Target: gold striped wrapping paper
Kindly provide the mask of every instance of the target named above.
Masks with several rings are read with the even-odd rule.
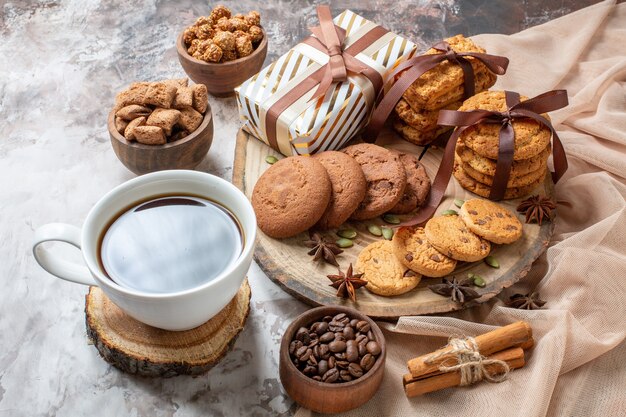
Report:
[[[324,96],[312,101],[314,87],[279,116],[276,129],[279,152],[287,156],[296,154],[307,155],[327,150],[339,149],[355,135],[367,122],[375,100],[375,91],[370,81],[363,75],[349,74],[347,81],[333,84]],[[265,122],[266,113],[270,107],[294,87],[328,62],[329,56],[301,42],[274,62],[236,88],[237,103],[244,130],[268,144]],[[391,32],[389,32],[355,56],[361,61],[378,71],[386,82],[386,74],[399,63],[415,54],[417,45]],[[346,10],[334,19],[336,25],[346,30],[345,49],[373,28],[375,24],[349,10]]]

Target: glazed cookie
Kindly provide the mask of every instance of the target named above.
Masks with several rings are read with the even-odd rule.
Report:
[[[547,170],[547,164],[543,164],[539,169],[522,176],[510,176],[507,185],[508,188],[517,187],[523,187],[536,182],[538,180],[544,178]],[[493,185],[494,177],[492,176],[486,175],[473,169],[469,164],[461,163],[461,165],[466,174],[477,181],[489,186]]]
[[[344,148],[343,152],[355,159],[361,167],[367,182],[366,195],[350,218],[357,220],[365,220],[374,218],[390,210],[401,200],[406,186],[406,175],[405,170],[397,155],[382,147],[373,144],[361,143]]]
[[[453,173],[454,176],[463,188],[480,196],[486,198],[488,198],[490,194],[490,186],[481,183],[475,180],[465,173],[457,158],[455,158]],[[525,196],[529,194],[538,186],[543,183],[544,178],[542,178],[536,182],[524,187],[507,188],[505,192],[504,199],[513,199]]]
[[[321,163],[308,156],[296,156],[280,160],[265,171],[257,181],[253,191],[251,201],[256,215],[259,228],[270,237],[277,238],[284,238],[293,236],[305,231],[317,223],[327,208],[331,197],[331,183],[327,172]]]
[[[330,204],[316,225],[317,228],[324,230],[336,228],[346,221],[356,209],[365,196],[367,185],[366,179],[360,166],[353,158],[344,153],[336,151],[328,151],[317,154],[313,158],[324,166],[330,178],[332,189]]]
[[[512,123],[515,136],[514,160],[522,160],[534,157],[542,153],[550,143],[551,131],[546,127],[531,119],[515,119]],[[500,124],[486,123],[481,123],[470,127],[463,131],[459,138],[465,145],[479,155],[496,160],[498,157]],[[503,112],[507,109],[504,91],[484,91],[466,100],[458,111],[486,110]],[[527,97],[521,96],[520,101],[526,101]],[[541,115],[549,120],[547,114]]]
[[[404,94],[405,98],[413,108],[432,110],[439,109],[453,102],[462,100],[464,94],[463,79],[463,71],[459,65],[448,61],[444,61],[431,70],[426,72],[411,85]],[[475,91],[480,92],[492,86],[495,82],[496,78],[495,74],[491,73],[482,62],[470,57],[466,59],[471,63],[475,76]],[[485,53],[485,49],[478,46],[469,39],[460,34],[450,38],[445,39],[453,50],[457,52],[474,52]],[[424,54],[441,54],[442,52],[431,48]]]
[[[420,227],[400,227],[393,236],[394,251],[401,263],[408,268],[425,276],[430,277],[442,277],[447,275],[454,271],[457,261],[448,257],[437,250],[427,241],[425,234],[424,229]]]
[[[421,131],[413,127],[408,125],[403,121],[397,117],[393,117],[392,120],[392,125],[395,131],[403,138],[409,142],[420,146],[424,146],[434,141],[438,136],[451,128],[443,126],[430,131]]]
[[[459,141],[456,147],[456,153],[464,163],[469,165],[476,171],[486,175],[495,176],[497,161],[479,155],[465,146]],[[513,162],[511,170],[511,176],[516,177],[522,176],[538,170],[544,164],[546,164],[551,151],[551,147],[549,144],[540,154],[534,157]]]
[[[483,238],[497,244],[507,244],[517,241],[522,235],[522,224],[514,214],[500,205],[488,200],[476,199],[466,200],[459,212],[459,216],[471,231]]]
[[[434,217],[427,222],[424,229],[426,238],[432,245],[436,249],[449,257],[460,261],[473,262],[483,259],[490,253],[490,245],[489,243],[470,231],[463,221],[455,215]]]
[[[393,208],[389,210],[391,213],[402,214],[410,213],[425,202],[431,187],[431,182],[423,166],[415,155],[396,152],[405,169],[407,180],[407,184],[402,198]]]
[[[366,288],[373,293],[384,296],[391,296],[403,294],[411,290],[417,286],[421,279],[421,275],[408,269],[401,264],[394,252],[394,244],[390,241],[383,240],[372,243],[362,250],[357,258],[356,269],[363,274],[363,279],[368,281]]]

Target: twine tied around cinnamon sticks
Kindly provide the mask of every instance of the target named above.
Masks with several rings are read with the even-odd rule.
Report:
[[[476,340],[472,337],[456,338],[452,337],[447,344],[452,348],[446,352],[433,353],[423,360],[426,364],[432,364],[445,355],[452,355],[456,361],[456,365],[448,366],[441,363],[438,369],[443,373],[459,371],[461,377],[460,386],[471,385],[484,379],[490,382],[500,382],[506,379],[510,369],[506,362],[498,359],[489,359],[480,354]]]

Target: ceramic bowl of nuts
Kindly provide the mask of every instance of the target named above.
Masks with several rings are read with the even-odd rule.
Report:
[[[193,169],[204,159],[211,145],[213,136],[213,120],[206,87],[202,84],[189,84],[188,78],[163,80],[155,82],[136,82],[116,95],[115,104],[108,118],[108,128],[112,146],[119,160],[130,170],[139,175],[150,172],[171,169]]]
[[[280,350],[279,367],[280,379],[286,391],[296,403],[315,412],[326,413],[335,413],[344,412],[358,407],[367,402],[375,393],[379,387],[384,374],[386,354],[386,346],[383,334],[373,320],[354,309],[340,306],[325,306],[309,310],[296,318],[287,329],[282,339]]]
[[[260,25],[260,14],[254,10],[246,14],[232,14],[230,10],[224,6],[216,6],[209,15],[198,18],[194,24],[186,28],[179,35],[176,42],[176,48],[180,63],[187,74],[194,82],[204,84],[212,95],[221,97],[233,95],[235,87],[255,74],[262,68],[267,52],[268,43],[266,33]]]

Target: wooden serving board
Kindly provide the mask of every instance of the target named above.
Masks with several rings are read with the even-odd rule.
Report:
[[[400,316],[444,313],[472,306],[490,299],[525,276],[532,264],[547,247],[554,229],[554,222],[544,222],[541,227],[535,224],[526,224],[522,221],[524,225],[522,238],[510,245],[493,245],[491,254],[499,261],[500,269],[491,268],[483,262],[460,264],[452,275],[465,278],[470,271],[484,278],[487,284],[484,288],[474,287],[482,296],[477,300],[461,305],[430,291],[428,285],[441,282],[441,278],[423,278],[418,287],[402,296],[386,297],[373,294],[363,288],[357,291],[357,303],[338,298],[325,275],[338,273],[336,267],[320,262],[313,262],[302,242],[309,237],[306,232],[291,238],[279,240],[271,238],[259,230],[254,258],[266,275],[293,296],[311,305],[344,305],[356,308],[367,315],[379,319],[394,320]],[[275,155],[279,160],[282,156],[260,141],[242,130],[237,135],[233,181],[250,199],[255,182],[270,165],[265,162],[266,155]],[[351,262],[356,265],[356,259],[361,250],[369,244],[382,238],[371,235],[367,230],[368,224],[388,225],[381,218],[360,222],[349,222],[345,224],[360,232],[354,240],[354,246],[345,250],[336,258],[344,272]],[[456,180],[452,177],[438,212],[448,209],[459,210],[454,204],[454,198],[466,200],[479,197],[461,187]],[[390,131],[384,131],[375,143],[385,147],[419,155],[423,148],[404,141]],[[439,166],[443,153],[441,149],[429,149],[422,159],[429,177],[433,179]],[[553,196],[554,191],[551,179],[547,174],[544,184],[533,192]],[[521,199],[500,202],[514,212]],[[338,238],[334,230],[323,233],[329,237]]]

